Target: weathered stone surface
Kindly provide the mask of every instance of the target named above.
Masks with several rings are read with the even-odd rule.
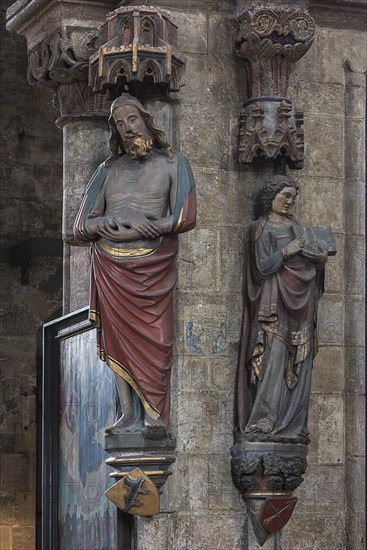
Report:
[[[196,183],[198,209],[197,213],[198,219],[198,226],[205,224],[215,225],[222,224],[228,224],[228,212],[231,212],[231,225],[238,225],[243,229],[244,223],[251,221],[251,196],[254,191],[254,181],[247,174],[245,179],[241,173],[234,170],[229,171],[224,167],[218,168],[210,166],[206,166],[192,165]]]
[[[37,424],[33,423],[27,426],[16,426],[15,431],[15,451],[18,453],[32,453],[34,450],[36,440],[37,432]]]
[[[214,229],[204,226],[196,228],[183,236],[180,242],[180,252],[178,260],[178,283],[182,290],[198,290],[205,289],[209,286],[213,290],[218,290],[219,282],[217,273],[218,249],[218,232]]]
[[[0,540],[1,546],[3,550],[12,550],[11,545],[11,528],[8,526],[0,526]]]
[[[12,550],[33,550],[35,543],[35,528],[27,526],[28,527],[14,527],[12,530]]]
[[[308,514],[300,514],[296,509],[291,520],[284,529],[282,535],[282,544],[285,548],[290,547],[294,550],[324,550],[328,548],[335,550],[345,550],[345,532],[343,527],[344,519],[343,521],[344,514],[342,509],[338,514],[327,514],[322,515],[312,511]]]
[[[230,391],[226,392],[216,392],[209,390],[197,390],[186,392],[181,392],[177,405],[177,447],[178,452],[192,453],[198,453],[223,452],[224,447],[223,442],[227,443],[230,448],[232,441],[232,428],[231,423],[233,415],[233,399]],[[190,414],[186,413],[190,410]]]
[[[314,175],[328,179],[332,178],[339,179],[342,172],[342,156],[344,141],[343,120],[337,117],[332,118],[327,115],[309,115],[305,120],[305,134],[309,136],[308,145],[306,149],[308,158],[305,164],[305,174],[311,175],[310,166],[314,168]]]
[[[180,32],[178,33],[177,48],[184,54],[189,53],[202,54],[207,55],[208,51],[207,36],[208,36],[207,25],[207,16],[205,9],[201,10],[191,10],[189,6],[183,13],[181,10],[174,10],[174,4],[170,10],[171,14],[171,18],[179,28]]]
[[[345,252],[345,271],[346,291],[348,294],[363,295],[365,288],[365,258],[362,252],[365,244],[365,236],[349,235]]]
[[[319,341],[320,345],[325,344],[331,344],[342,345],[343,343],[344,324],[343,303],[340,297],[336,295],[324,295],[319,304],[318,315],[318,325]]]
[[[74,311],[83,307],[86,307],[89,303],[90,272],[91,262],[91,255],[89,247],[71,247],[70,252],[70,282],[69,311]]]
[[[344,226],[343,213],[340,207],[342,203],[342,180],[320,174],[323,171],[322,164],[316,161],[311,170],[310,174],[303,179],[297,178],[301,187],[300,192],[299,203],[300,219],[304,225],[320,225],[322,219],[322,224],[330,226],[335,234],[344,233]]]
[[[360,394],[350,393],[346,395],[346,400],[345,404],[346,412],[345,428],[346,434],[346,444],[348,456],[362,457],[365,449],[365,442],[366,438],[365,431],[365,394]]]
[[[193,549],[210,550],[214,548],[226,548],[226,550],[237,550],[241,543],[242,533],[241,533],[244,520],[243,513],[231,514],[227,514],[225,523],[221,513],[217,514],[213,513],[209,515],[202,513],[195,514],[191,513],[178,516],[174,515],[171,520],[173,524],[170,532],[169,545],[168,547],[176,550]],[[175,537],[176,532],[181,534],[179,540]]]
[[[343,502],[343,486],[344,466],[340,464],[338,465],[320,465],[318,466],[309,464],[305,476],[305,480],[294,493],[299,499],[296,509],[297,513],[303,513],[308,514],[314,512],[316,507],[319,514],[337,513],[340,509],[340,503]]]
[[[365,390],[365,379],[366,375],[365,368],[365,351],[364,347],[345,347],[345,387],[347,393],[352,393],[363,394]]]
[[[317,399],[318,407],[318,460],[319,464],[340,464],[344,462],[344,404],[342,396],[319,395]]]
[[[174,107],[174,116],[175,140],[176,147],[189,158],[193,165],[206,167],[210,166],[218,170],[225,160],[228,141],[229,140],[228,127],[231,115],[227,107],[219,104],[190,104],[182,103]],[[197,129],[204,128],[216,128],[216,132],[206,132],[204,136]]]
[[[345,68],[346,74],[346,85],[344,95],[345,104],[348,114],[348,119],[351,120],[355,119],[360,120],[363,116],[365,107],[364,103],[365,89],[364,75],[359,73],[350,72],[351,69]],[[363,169],[362,165],[359,169]]]
[[[365,330],[364,307],[364,300],[362,295],[352,295],[348,297],[345,306],[345,317],[346,321],[345,326],[345,345],[350,346],[358,346],[363,347],[364,345]]]
[[[356,144],[354,146],[347,149],[347,153],[345,157],[345,173],[348,178],[356,180],[363,178],[361,167],[363,167],[364,157],[364,147],[363,145],[364,141],[365,123],[363,119],[347,121],[345,127],[345,138],[350,143]]]
[[[16,491],[20,490],[25,491],[29,490],[30,470],[30,456],[19,454],[3,454],[1,457],[1,466],[0,470],[1,488],[4,491]]]
[[[341,394],[344,390],[345,381],[344,364],[344,353],[342,347],[324,346],[326,347],[320,347],[319,351],[315,358],[313,365],[312,380],[312,394]]]
[[[170,517],[162,514],[158,516],[150,518],[137,518],[137,527],[136,531],[138,535],[139,547],[143,550],[169,550],[168,539],[168,533]]]
[[[344,265],[344,259],[345,255],[344,250],[344,236],[339,234],[334,233],[333,236],[336,247],[337,253],[335,256],[329,256],[328,259],[325,272],[325,292],[329,294],[342,294],[344,289],[344,275],[343,271]]]
[[[289,95],[295,103],[303,108],[305,119],[310,115],[316,115],[320,114],[324,116],[327,115],[332,119],[343,118],[344,114],[344,88],[342,84],[330,84],[322,82],[305,81],[297,79],[293,75],[289,89]],[[311,51],[306,55],[312,55]]]
[[[362,175],[360,180],[356,181],[348,179],[348,173],[346,177],[344,194],[346,207],[349,211],[353,212],[353,216],[348,216],[345,223],[347,234],[365,235],[365,206],[364,202],[365,198],[365,183]]]
[[[348,504],[346,507],[346,515],[349,526],[347,533],[347,548],[352,548],[358,550],[364,550],[366,538],[366,526],[364,510],[365,507],[366,487],[361,481],[365,476],[365,460],[360,456],[350,456],[346,462],[346,488],[347,490],[346,497]]]

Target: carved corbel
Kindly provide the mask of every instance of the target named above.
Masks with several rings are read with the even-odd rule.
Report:
[[[245,69],[248,83],[247,100],[244,104],[240,117],[239,162],[250,165],[256,158],[275,159],[284,158],[291,168],[299,169],[303,167],[304,155],[303,124],[303,113],[293,105],[292,100],[287,97],[289,77],[293,66],[310,48],[313,41],[315,26],[313,19],[305,12],[278,8],[270,9],[261,8],[243,12],[234,22],[234,47],[237,56],[245,61]]]

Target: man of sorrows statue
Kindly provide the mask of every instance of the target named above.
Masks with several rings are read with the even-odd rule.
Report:
[[[110,140],[111,155],[98,168],[87,186],[74,226],[75,239],[92,243],[92,267],[90,309],[90,318],[97,326],[97,347],[99,356],[114,371],[122,412],[121,416],[106,432],[130,431],[137,419],[135,403],[137,394],[143,406],[145,430],[159,429],[165,433],[170,413],[170,375],[173,359],[173,292],[177,278],[175,262],[178,245],[177,234],[194,228],[196,215],[194,181],[188,160],[183,155],[173,152],[164,133],[153,125],[152,118],[137,99],[127,94],[123,94],[112,103],[109,122],[112,133]]]

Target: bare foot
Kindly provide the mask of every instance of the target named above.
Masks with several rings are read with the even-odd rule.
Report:
[[[132,410],[133,411],[128,411],[124,413],[123,414],[112,426],[105,428],[105,432],[108,433],[112,433],[121,429],[126,428],[132,424],[133,424],[134,420],[134,411]]]

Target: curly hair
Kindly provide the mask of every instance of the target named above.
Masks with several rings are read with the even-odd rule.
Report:
[[[152,115],[144,109],[143,105],[135,98],[129,94],[124,93],[114,101],[111,106],[110,112],[110,116],[108,121],[111,132],[110,141],[109,140],[111,154],[105,161],[108,166],[122,154],[126,154],[122,139],[118,131],[113,115],[113,111],[117,108],[126,105],[135,105],[146,125],[148,130],[151,135],[153,140],[153,145],[158,149],[162,149],[170,161],[172,158],[172,147],[168,142],[165,133],[154,126]]]
[[[255,220],[262,216],[266,216],[270,213],[273,201],[277,194],[285,187],[294,187],[298,195],[299,184],[290,178],[284,175],[277,175],[270,178],[258,192],[255,197],[253,214]]]

